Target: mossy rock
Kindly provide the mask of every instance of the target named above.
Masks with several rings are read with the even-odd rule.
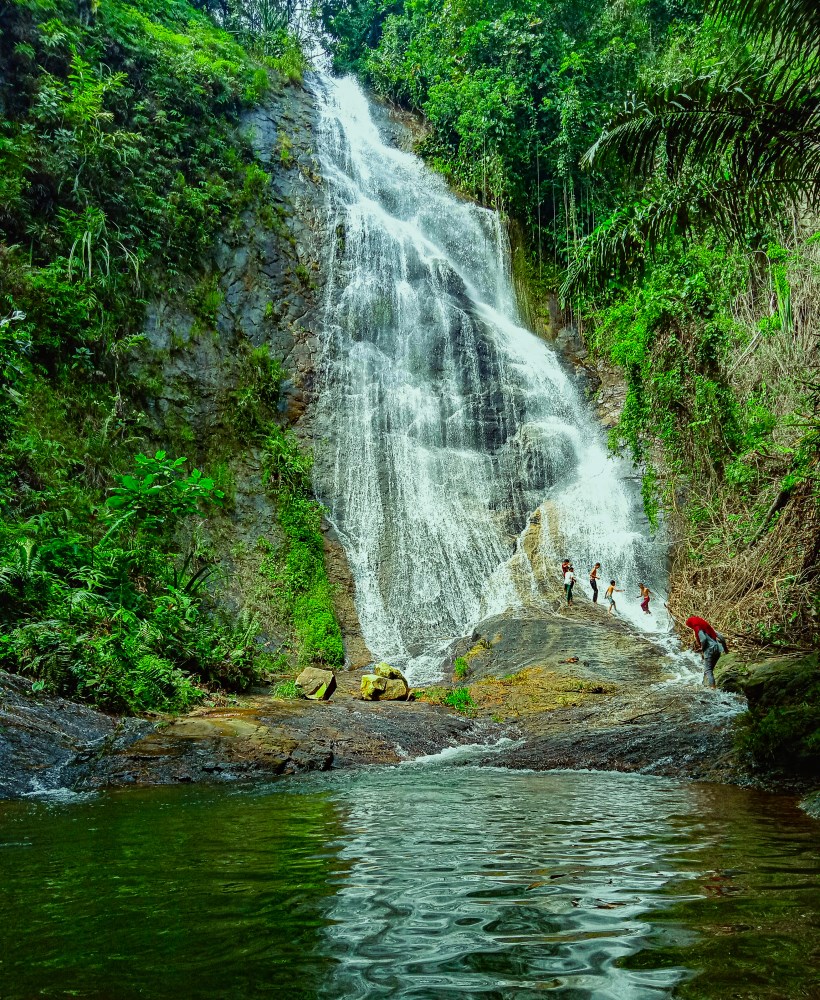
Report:
[[[361,698],[364,700],[378,700],[380,694],[385,690],[387,683],[387,679],[375,674],[364,674],[361,679]]]
[[[361,699],[370,701],[407,700],[409,693],[409,688],[406,681],[402,678],[388,678],[378,674],[363,674],[361,682]]]
[[[714,671],[717,686],[722,689],[734,693],[743,693],[743,687],[749,676],[749,667],[747,659],[741,654],[733,652],[720,657]]]
[[[757,660],[750,660],[737,653],[730,653],[720,659],[715,670],[717,685],[725,690],[744,694],[748,700],[750,709],[764,711],[772,707],[801,700],[806,692],[820,681],[820,654],[815,652],[790,654]]]
[[[381,662],[374,667],[373,673],[390,680],[399,680],[407,683],[406,679],[402,672],[397,668],[391,666],[385,662]]]
[[[814,652],[789,654],[744,662],[737,656],[720,670],[720,685],[726,689],[739,691],[746,695],[749,705],[749,714],[740,718],[737,733],[739,746],[757,767],[775,768],[794,773],[814,774],[820,762],[820,654]]]

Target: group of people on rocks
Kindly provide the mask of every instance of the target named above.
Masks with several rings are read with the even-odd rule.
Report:
[[[573,589],[576,582],[574,567],[568,559],[564,559],[561,565],[561,569],[567,604],[573,606]],[[624,593],[623,589],[617,587],[616,580],[612,579],[603,596],[608,606],[608,614],[614,614],[617,609],[615,598],[615,593]],[[589,579],[593,603],[597,604],[599,594],[598,583],[600,576],[601,565],[598,561],[590,571]],[[651,590],[643,583],[639,583],[641,608],[646,614],[650,614],[649,605]]]
[[[685,626],[693,630],[695,651],[701,653],[704,665],[704,683],[713,688],[716,686],[714,674],[714,668],[720,656],[728,650],[727,639],[704,619],[698,616],[691,616],[686,619]],[[573,606],[573,589],[577,580],[574,568],[569,559],[563,559],[561,569],[567,605]],[[598,561],[590,571],[589,579],[593,603],[598,603],[601,564]],[[616,610],[615,594],[625,592],[616,586],[616,580],[612,579],[604,594],[609,614],[614,614]],[[639,583],[641,608],[644,613],[651,614],[649,607],[652,591],[643,583]]]

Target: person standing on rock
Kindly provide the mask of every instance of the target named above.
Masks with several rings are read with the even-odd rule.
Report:
[[[704,675],[703,682],[712,688],[716,687],[714,672],[714,668],[720,656],[727,651],[727,642],[724,636],[719,633],[703,618],[696,616],[690,616],[686,621],[686,626],[692,629],[695,639],[695,650],[701,653],[704,664]]]
[[[641,602],[640,607],[646,614],[650,614],[649,605],[651,594],[651,592],[647,586],[643,583],[639,583],[640,594]]]
[[[574,567],[570,564],[564,575],[564,583],[567,601],[567,602],[570,607],[573,603],[573,598],[572,593],[575,580]]]
[[[589,579],[592,592],[592,600],[596,605],[598,601],[598,586],[599,572],[601,565],[598,561],[591,571]]]
[[[568,559],[564,559],[561,564],[561,571],[562,579],[565,577],[570,568],[570,562]]]
[[[617,610],[614,595],[617,592],[623,592],[623,590],[616,587],[616,581],[613,579],[610,584],[605,593],[605,598],[608,603],[608,613],[611,615]]]

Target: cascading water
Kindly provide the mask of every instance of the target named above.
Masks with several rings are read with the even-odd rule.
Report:
[[[637,620],[637,580],[645,577],[650,586],[663,579],[663,551],[648,540],[640,508],[619,464],[610,458],[573,382],[547,344],[520,325],[509,273],[505,234],[497,214],[455,197],[419,159],[388,144],[373,119],[367,99],[355,80],[319,77],[320,119],[317,150],[328,187],[329,228],[336,238],[328,273],[322,381],[317,410],[316,485],[347,551],[357,587],[357,606],[364,635],[374,654],[409,668],[413,681],[428,680],[449,640],[468,631],[478,619],[538,597],[539,580],[529,571],[530,595],[522,594],[522,546],[516,542],[533,511],[541,511],[540,562],[559,584],[558,565],[565,554],[573,561],[582,584],[595,561],[627,591],[622,607]]]

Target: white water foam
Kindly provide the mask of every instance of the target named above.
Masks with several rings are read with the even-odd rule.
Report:
[[[524,739],[515,740],[507,737],[503,737],[490,743],[462,744],[448,747],[434,754],[424,755],[400,763],[398,767],[424,767],[449,766],[471,761],[478,757],[482,758],[494,753],[499,753],[524,745]]]

